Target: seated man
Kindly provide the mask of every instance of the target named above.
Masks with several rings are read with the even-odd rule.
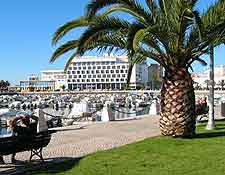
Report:
[[[18,117],[16,117],[14,118],[9,121],[9,127],[12,129],[13,133],[14,136],[18,136],[23,139],[32,139],[32,138],[36,133],[36,118],[31,118],[35,120],[35,123],[31,123],[30,120],[31,117],[27,115],[22,115]],[[16,153],[13,153],[11,159],[12,163],[15,163],[15,159]],[[2,157],[3,163],[4,161]],[[23,142],[23,140],[20,141]],[[1,157],[0,160],[1,162]]]

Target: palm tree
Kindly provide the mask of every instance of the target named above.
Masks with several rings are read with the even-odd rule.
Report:
[[[162,0],[145,0],[146,6],[135,0],[91,0],[87,7],[87,13],[85,17],[85,30],[73,45],[69,42],[65,44],[72,45],[60,53],[58,49],[59,56],[67,51],[74,49],[74,53],[69,60],[68,64],[75,55],[81,55],[90,50],[95,49],[113,51],[121,50],[126,51],[132,60],[133,64],[141,62],[147,58],[151,58],[163,66],[165,70],[161,92],[161,101],[160,128],[163,135],[182,136],[180,137],[193,136],[195,133],[195,121],[196,117],[195,110],[195,97],[192,78],[189,72],[194,61],[198,61],[204,65],[207,63],[200,57],[204,54],[208,54],[209,50],[209,45],[218,46],[224,42],[225,12],[225,0],[220,0],[200,14],[195,7],[199,0],[172,0],[168,1]],[[78,26],[68,25],[66,32],[56,33],[53,40],[55,43],[70,30]],[[125,16],[115,16],[113,12],[124,12],[134,17],[129,19]],[[64,50],[61,47],[60,51]]]

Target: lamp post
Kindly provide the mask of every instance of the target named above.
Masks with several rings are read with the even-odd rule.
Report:
[[[210,79],[209,96],[208,100],[209,104],[209,115],[208,122],[206,128],[206,130],[211,130],[215,129],[214,111],[214,48],[212,44],[211,43],[209,47],[210,51],[210,64],[209,62],[210,68]]]

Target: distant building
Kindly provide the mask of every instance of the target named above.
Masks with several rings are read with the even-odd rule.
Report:
[[[68,89],[73,90],[78,89],[82,90],[89,89],[100,89],[98,90],[107,89],[124,89],[126,86],[128,69],[129,65],[128,61],[127,56],[85,56],[79,57],[74,59],[69,66],[67,71],[67,75]],[[135,89],[141,87],[145,85],[147,81],[147,66],[144,62],[143,64],[135,65],[133,69],[131,77],[130,86]]]
[[[68,86],[67,81],[67,76],[65,72],[63,71],[65,70],[44,70],[42,71],[41,72],[41,80],[44,81],[55,81],[55,89],[58,90],[63,89],[67,89]]]
[[[210,81],[209,75],[210,71],[209,69],[201,73],[194,73],[192,74],[192,78],[194,82],[194,87],[197,89],[208,89],[209,87],[209,79]],[[225,87],[225,65],[216,65],[214,69],[214,77],[215,85],[215,89],[224,89]]]
[[[20,83],[20,87],[21,91],[27,91],[31,92],[36,91],[54,91],[55,89],[55,81],[45,81],[39,80],[39,77],[37,75],[33,74],[27,77],[29,78],[26,80],[21,80]]]
[[[150,64],[148,68],[148,86],[150,86],[150,89],[160,89],[162,81],[163,75],[163,67],[158,64]]]

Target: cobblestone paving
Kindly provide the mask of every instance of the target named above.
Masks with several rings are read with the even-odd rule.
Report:
[[[139,119],[127,121],[120,121],[104,123],[91,123],[81,124],[80,126],[76,125],[66,127],[62,128],[56,128],[57,132],[53,134],[51,140],[49,144],[43,151],[43,157],[49,160],[62,160],[64,159],[81,157],[94,152],[101,150],[105,150],[131,143],[142,140],[146,138],[156,136],[160,134],[158,121],[159,117],[157,116],[153,116],[149,117],[146,117]],[[0,165],[0,174],[3,174],[4,171],[9,170],[15,172],[14,170],[20,170],[21,168],[16,167],[13,165],[8,164],[4,165]],[[16,154],[16,159],[24,161],[29,160],[30,151]],[[10,162],[10,156],[5,157],[6,164]]]

